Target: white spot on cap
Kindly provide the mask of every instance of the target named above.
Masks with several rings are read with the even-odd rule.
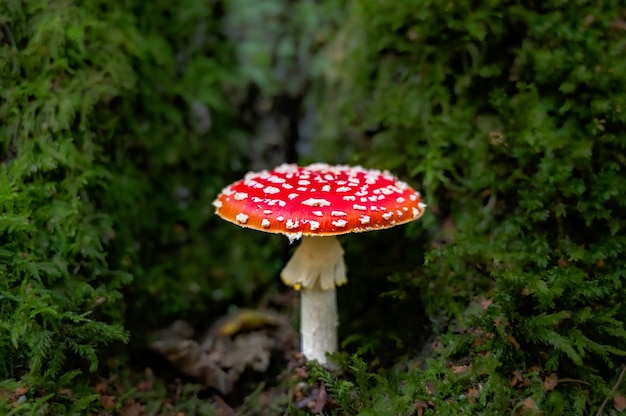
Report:
[[[243,213],[240,213],[236,215],[236,221],[243,224],[247,223],[249,216]]]
[[[356,197],[354,196],[343,196],[342,199],[346,201],[355,201],[356,199]]]
[[[345,227],[347,225],[347,221],[342,219],[340,219],[338,220],[332,221],[332,225],[336,226],[337,227]]]
[[[330,185],[325,185],[322,187],[322,191],[325,192],[330,192],[331,188]]]
[[[353,209],[358,210],[363,210],[363,211],[367,210],[367,207],[362,205],[356,204],[354,204],[353,207]]]
[[[299,180],[298,183],[298,185],[310,185],[311,183],[310,181],[306,180]]]
[[[264,218],[261,223],[262,227],[267,228],[270,226],[270,222],[269,220]]]
[[[303,192],[306,192],[307,190],[307,188],[303,186],[299,187],[298,186],[297,191]]]
[[[281,186],[286,189],[293,189],[293,186],[287,183],[282,183]]]
[[[338,188],[337,187],[336,192],[348,192],[352,190],[350,189],[353,189],[348,186],[342,186]]]
[[[400,203],[404,203],[405,201],[406,200],[402,197],[398,197],[397,199],[396,197],[396,202]]]
[[[299,239],[302,237],[302,232],[299,232],[295,233],[286,233],[287,238],[288,237],[290,244]]]
[[[278,184],[279,183],[284,183],[285,181],[286,180],[277,176],[272,175],[267,179],[269,182]]]
[[[292,200],[298,197],[300,195],[296,193],[292,193],[288,195],[288,197],[291,201]]]
[[[420,214],[420,212],[417,208],[413,207],[412,210],[412,212],[413,218],[417,218]]]
[[[423,210],[428,206],[424,203],[420,202],[418,204],[418,208],[421,210]]]
[[[265,193],[270,194],[275,194],[280,192],[280,190],[278,188],[270,186],[268,186],[263,189],[264,194]]]
[[[284,217],[282,216],[278,216],[276,219],[277,221],[282,222],[284,219]]]
[[[309,206],[318,206],[322,207],[331,205],[330,201],[324,199],[320,199],[310,198],[302,202],[302,204]]]
[[[378,196],[372,196],[368,197],[369,201],[374,202],[376,202],[378,198],[376,197]]]
[[[397,210],[396,213],[397,216],[402,216],[403,214],[404,213],[400,210]]]
[[[314,221],[310,220],[309,223],[311,232],[317,229],[319,229],[320,225],[321,224],[317,221]]]
[[[409,197],[410,200],[413,201],[417,200],[417,196],[414,194],[410,194]]]
[[[264,210],[263,213],[267,215],[272,214],[273,211],[268,209]]]
[[[313,211],[312,214],[315,215],[319,217],[323,216],[323,213],[320,211]]]
[[[235,192],[234,198],[235,200],[240,201],[246,199],[248,196],[248,194],[243,192],[237,192],[236,194]]]
[[[222,205],[222,201],[218,200],[214,200],[216,201],[213,201],[213,206],[214,206],[219,209],[220,208],[221,208],[223,204]]]
[[[342,211],[332,211],[331,214],[331,216],[347,216],[347,213]]]
[[[363,224],[369,224],[370,222],[370,216],[364,215],[362,215],[359,219],[360,223]]]
[[[324,178],[327,180],[332,181],[336,178],[334,176],[330,174],[326,174],[325,176],[324,174]]]
[[[299,225],[300,225],[298,220],[293,221],[292,219],[288,219],[285,226],[286,226],[287,229],[294,229],[299,227]]]
[[[374,205],[370,206],[370,210],[374,211],[378,211],[378,207],[376,206],[372,206]]]
[[[393,215],[393,213],[391,212],[387,212],[382,215],[382,216],[385,220],[389,220]]]

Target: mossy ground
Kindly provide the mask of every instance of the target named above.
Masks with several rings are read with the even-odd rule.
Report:
[[[0,412],[7,414],[324,414],[619,415],[626,407],[626,387],[621,383],[626,361],[626,237],[626,13],[617,1],[472,2],[337,0],[326,1],[244,0],[164,2],[7,0],[0,3],[0,380]],[[389,169],[421,191],[430,209],[419,222],[387,231],[343,238],[351,283],[339,291],[342,349],[335,372],[302,363],[296,355],[274,358],[267,373],[246,372],[231,394],[218,394],[146,349],[153,331],[181,318],[201,332],[235,308],[271,308],[297,326],[296,302],[277,277],[292,249],[285,239],[238,229],[214,216],[211,202],[222,187],[248,172],[287,162],[353,163]]]

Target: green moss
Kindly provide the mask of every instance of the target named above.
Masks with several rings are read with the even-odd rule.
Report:
[[[407,232],[414,249],[426,251],[426,268],[416,268],[406,288],[415,287],[433,322],[460,322],[463,332],[454,336],[459,324],[434,327],[449,345],[450,360],[469,357],[475,368],[481,354],[497,358],[487,371],[487,380],[473,380],[467,384],[488,386],[471,411],[501,414],[530,396],[546,414],[595,412],[614,382],[626,351],[623,239],[624,215],[624,141],[626,87],[623,31],[618,28],[620,9],[615,3],[599,8],[587,1],[565,6],[559,2],[543,2],[535,7],[496,1],[477,5],[471,2],[335,2],[338,21],[335,36],[327,47],[327,98],[320,146],[332,144],[332,136],[351,139],[344,144],[355,151],[354,162],[389,168],[422,189],[430,210],[421,223]],[[580,382],[558,384],[556,390],[547,392],[539,381],[522,390],[508,384],[515,370],[526,371],[533,367],[541,379],[551,373]],[[469,301],[484,297],[483,307],[474,308]],[[506,399],[492,401],[489,395],[498,392]],[[469,333],[474,345],[461,341]],[[445,403],[435,402],[438,415]],[[331,60],[341,51],[340,62]]]

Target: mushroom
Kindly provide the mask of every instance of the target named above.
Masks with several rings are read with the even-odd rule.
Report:
[[[338,351],[337,331],[338,321],[336,294],[336,287],[347,282],[343,251],[336,235],[388,228],[417,219],[423,214],[426,205],[421,202],[420,194],[388,172],[344,165],[332,166],[321,162],[304,167],[293,164],[283,164],[274,169],[247,173],[245,178],[224,188],[213,203],[219,216],[240,226],[267,232],[285,234],[291,242],[303,238],[301,243],[282,271],[282,282],[301,291],[301,349],[307,359],[326,364],[326,354]]]

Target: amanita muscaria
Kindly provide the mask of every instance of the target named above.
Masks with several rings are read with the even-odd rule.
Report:
[[[322,163],[302,167],[292,164],[284,164],[274,169],[248,173],[245,178],[224,188],[213,203],[219,216],[240,226],[267,232],[284,234],[292,241],[302,238],[301,243],[281,273],[281,278],[285,284],[301,290],[301,350],[308,359],[326,363],[326,352],[336,352],[338,346],[337,335],[338,318],[335,287],[347,283],[343,251],[336,235],[388,228],[417,219],[423,214],[426,206],[421,200],[419,193],[387,171],[365,169],[359,166],[334,166]]]

